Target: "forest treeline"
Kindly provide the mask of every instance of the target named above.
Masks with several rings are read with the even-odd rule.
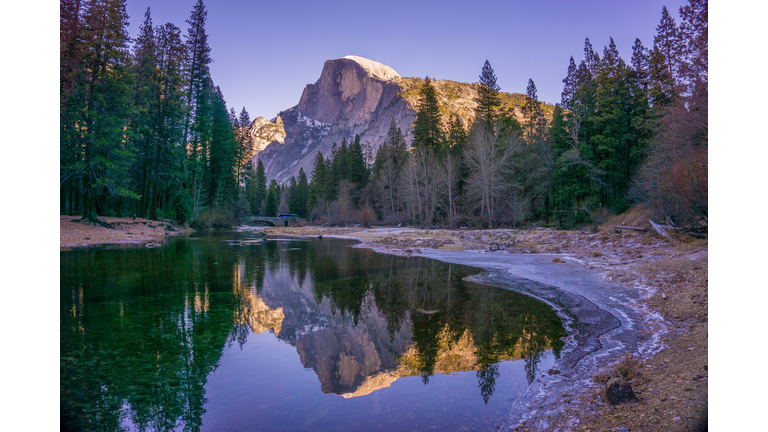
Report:
[[[98,215],[137,216],[152,218],[172,217],[184,222],[197,218],[203,221],[221,209],[230,212],[245,207],[244,184],[249,182],[251,145],[248,129],[252,121],[244,107],[238,115],[233,109],[227,109],[223,94],[211,78],[209,66],[212,61],[205,28],[207,13],[202,0],[198,0],[186,22],[186,34],[174,24],[153,25],[149,7],[136,39],[129,38],[125,0],[62,0],[60,4],[60,203],[62,214],[81,214],[83,218],[98,221]]]
[[[152,218],[171,217],[203,227],[229,223],[245,215],[273,215],[285,211],[328,224],[408,224],[422,226],[514,226],[531,222],[564,228],[599,222],[636,204],[648,204],[660,220],[688,226],[707,225],[708,1],[692,0],[679,10],[679,24],[665,6],[651,47],[636,39],[629,62],[621,57],[612,38],[599,54],[586,38],[583,60],[569,59],[562,96],[551,117],[545,115],[531,78],[520,114],[503,108],[494,71],[487,60],[482,69],[474,121],[466,126],[456,117],[446,122],[440,113],[436,91],[428,76],[421,84],[410,148],[393,119],[384,143],[361,143],[359,136],[334,146],[330,155],[317,154],[312,171],[281,185],[267,180],[261,160],[253,167],[249,112],[228,110],[223,95],[209,75],[210,53],[205,30],[206,10],[201,0],[193,8],[184,37],[174,24],[153,26],[149,9],[133,45],[128,35],[124,0],[61,1],[61,212],[96,220],[98,215],[134,215]]]
[[[658,219],[681,225],[707,226],[708,1],[692,0],[680,10],[679,25],[665,6],[651,48],[636,39],[628,62],[621,57],[611,37],[600,55],[586,38],[583,58],[578,63],[570,57],[560,102],[555,107],[551,118],[544,115],[533,79],[529,79],[521,115],[502,108],[495,74],[488,60],[482,68],[474,123],[464,126],[456,116],[446,125],[440,114],[435,88],[428,76],[421,85],[411,148],[407,148],[402,131],[392,121],[386,141],[381,145],[367,173],[353,163],[361,155],[357,136],[352,146],[344,142],[326,159],[317,154],[305,209],[311,217],[333,224],[382,222],[388,224],[402,223],[423,226],[514,226],[529,222],[567,228],[589,223],[597,225],[612,213],[621,213],[634,204],[647,204]],[[292,201],[294,187],[287,188],[288,204]]]

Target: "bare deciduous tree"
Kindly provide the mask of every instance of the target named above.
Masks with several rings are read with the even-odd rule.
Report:
[[[458,213],[456,207],[456,200],[458,193],[458,187],[461,173],[457,158],[453,154],[449,152],[439,161],[436,176],[436,182],[438,185],[438,191],[443,202],[447,200],[446,207],[448,225],[455,226],[458,220]]]
[[[578,145],[580,128],[581,128],[581,117],[573,111],[567,114],[565,127],[566,131],[566,137],[564,137],[571,145],[573,149],[577,149]]]
[[[428,226],[433,222],[438,201],[438,192],[436,179],[437,167],[434,154],[430,149],[414,149],[403,167],[400,185],[401,197],[404,201],[409,218],[412,222],[424,226]]]
[[[466,161],[470,171],[470,175],[467,181],[467,192],[468,198],[476,203],[483,219],[487,219],[489,228],[493,227],[496,217],[498,202],[504,194],[509,192],[515,186],[513,181],[507,181],[510,177],[513,165],[512,156],[520,148],[521,143],[517,134],[503,133],[499,122],[493,125],[488,125],[478,122],[473,129],[465,156]],[[513,194],[508,194],[508,198],[512,200]]]

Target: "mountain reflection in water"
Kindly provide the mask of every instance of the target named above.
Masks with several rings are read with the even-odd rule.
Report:
[[[206,384],[223,361],[222,352],[235,344],[243,348],[251,335],[269,332],[295,348],[302,366],[315,372],[322,392],[355,399],[378,391],[405,377],[416,377],[426,385],[437,375],[474,372],[482,402],[487,405],[501,382],[499,365],[506,361],[524,361],[528,384],[534,379],[541,356],[550,350],[558,357],[565,332],[556,314],[545,304],[511,291],[463,281],[477,269],[420,258],[405,258],[346,247],[351,243],[335,240],[232,242],[227,239],[247,239],[248,234],[224,233],[194,241],[182,239],[156,249],[130,247],[75,250],[61,253],[61,408],[63,429],[82,430],[118,429],[128,424],[140,430],[201,430],[206,415]]]

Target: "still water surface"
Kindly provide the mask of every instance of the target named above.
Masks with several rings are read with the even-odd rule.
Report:
[[[478,269],[421,258],[397,257],[349,247],[353,242],[330,239],[289,239],[249,240],[251,233],[224,232],[173,241],[162,247],[150,249],[139,246],[89,248],[61,252],[60,369],[62,427],[77,430],[267,430],[491,430],[507,415],[511,400],[522,394],[539,371],[550,368],[563,345],[565,332],[558,317],[547,305],[515,292],[464,281]]]

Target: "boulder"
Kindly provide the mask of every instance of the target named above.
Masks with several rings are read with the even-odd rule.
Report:
[[[605,389],[605,393],[606,401],[611,405],[616,405],[631,401],[636,401],[637,398],[628,382],[623,377],[615,377],[608,380]]]

